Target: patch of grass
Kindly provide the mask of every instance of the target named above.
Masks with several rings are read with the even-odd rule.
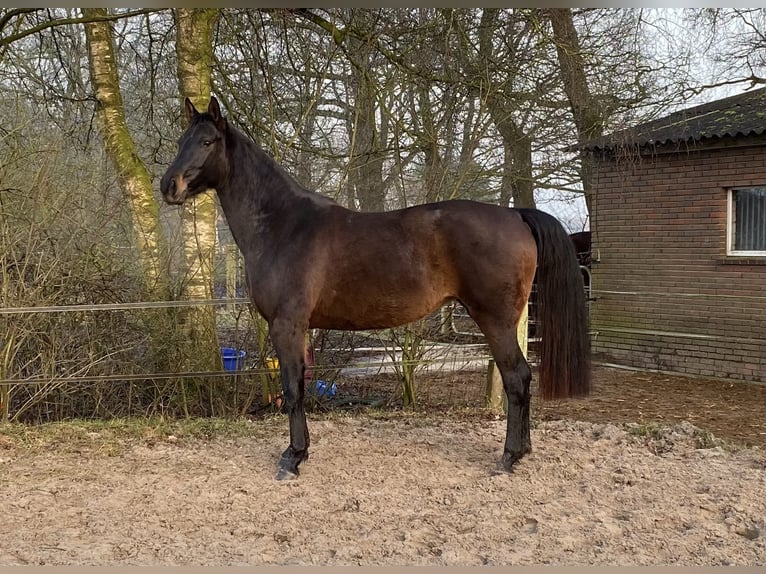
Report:
[[[36,451],[47,450],[54,452],[96,452],[109,456],[118,456],[127,448],[137,444],[151,445],[160,442],[181,442],[187,440],[205,440],[234,438],[260,437],[286,431],[288,423],[286,414],[271,413],[254,420],[244,418],[238,419],[192,417],[188,418],[171,418],[159,416],[106,419],[77,419],[33,425],[22,423],[12,423],[0,424],[0,450],[17,448]],[[309,426],[314,421],[332,421],[340,423],[353,419],[363,418],[378,421],[402,421],[415,428],[434,426],[445,420],[493,420],[497,417],[485,409],[471,408],[452,408],[438,413],[420,409],[393,409],[383,406],[369,406],[360,409],[319,411],[308,413]]]
[[[428,427],[437,425],[444,421],[473,421],[506,419],[504,414],[496,414],[485,408],[473,407],[444,407],[439,409],[418,407],[404,409],[384,406],[371,406],[356,410],[346,412],[342,411],[330,411],[321,416],[327,420],[332,420],[332,416],[338,416],[352,418],[361,417],[372,420],[381,421],[406,421],[406,424],[416,427]],[[320,419],[316,414],[312,414],[309,419]]]
[[[123,418],[104,420],[87,420],[79,419],[35,425],[12,423],[0,424],[0,448],[22,448],[32,450],[48,449],[63,452],[75,452],[85,450],[97,451],[110,456],[116,456],[126,447],[137,443],[172,442],[187,439],[202,439],[262,436],[276,421],[277,415],[256,421],[245,419],[199,418],[170,419],[165,417]]]
[[[725,442],[717,438],[709,431],[705,429],[699,429],[694,436],[695,448],[700,449],[708,449],[720,446],[730,450],[732,447]]]
[[[684,428],[680,425],[664,424],[653,422],[645,423],[628,423],[626,426],[627,432],[631,435],[644,438],[651,442],[654,441],[681,440],[685,436],[692,441],[695,449],[707,449],[719,447],[732,451],[737,449],[737,445],[733,443],[715,437],[712,432],[706,429],[697,427],[691,428],[688,426]],[[674,430],[678,431],[678,435],[674,437]]]
[[[626,429],[629,435],[646,438],[656,439],[660,438],[665,425],[654,422],[648,422],[644,423],[630,423],[626,425]]]

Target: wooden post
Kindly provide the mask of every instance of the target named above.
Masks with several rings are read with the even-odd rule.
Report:
[[[440,328],[441,334],[444,336],[448,336],[452,334],[452,316],[453,310],[452,303],[450,303],[442,306],[440,310],[441,321]]]
[[[236,297],[236,292],[238,260],[238,250],[236,244],[231,240],[226,246],[225,256],[226,274],[226,297],[232,299]],[[232,303],[227,304],[229,311],[234,311],[236,306]]]
[[[525,359],[528,358],[528,303],[524,308],[517,327],[517,339],[523,355]]]
[[[501,377],[494,360],[490,359],[488,367],[486,391],[486,405],[489,410],[498,413],[504,409],[505,401],[505,394],[503,389]]]
[[[490,359],[488,368],[486,392],[486,404],[489,409],[499,413],[501,409],[505,414],[507,411],[507,398],[504,391],[500,373],[496,366],[495,361]],[[525,358],[527,358],[528,350],[528,306],[525,306],[517,328],[517,339],[522,352]]]

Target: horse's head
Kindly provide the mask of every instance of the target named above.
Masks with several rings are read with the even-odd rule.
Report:
[[[182,204],[185,200],[209,189],[216,189],[225,179],[228,172],[228,164],[225,151],[227,121],[221,114],[219,104],[215,97],[211,97],[207,113],[199,113],[189,99],[185,99],[185,108],[188,126],[178,143],[178,154],[161,179],[160,189],[166,202],[172,204]]]

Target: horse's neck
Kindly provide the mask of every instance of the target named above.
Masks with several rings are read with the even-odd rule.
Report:
[[[221,205],[234,238],[245,257],[268,244],[276,226],[288,225],[297,209],[306,209],[306,205],[319,204],[324,203],[321,195],[302,189],[271,157],[239,133],[237,149],[230,160],[228,183],[218,193]]]

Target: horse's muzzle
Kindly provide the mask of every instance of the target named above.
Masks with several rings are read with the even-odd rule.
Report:
[[[170,176],[166,173],[162,178],[160,188],[164,199],[166,203],[174,205],[180,205],[184,203],[187,195],[187,185],[182,175],[174,176]]]

